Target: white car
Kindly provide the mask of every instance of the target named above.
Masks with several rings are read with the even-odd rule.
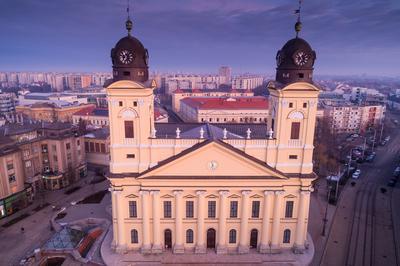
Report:
[[[353,179],[358,179],[361,173],[361,170],[359,169],[355,171],[352,176]]]

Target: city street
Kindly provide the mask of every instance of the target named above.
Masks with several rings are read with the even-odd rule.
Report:
[[[69,195],[64,194],[65,190],[72,187],[61,190],[47,192],[45,200],[50,206],[32,214],[26,218],[6,228],[1,227],[0,252],[0,265],[18,265],[20,260],[35,249],[41,247],[50,237],[54,232],[50,230],[50,219],[55,213],[52,209],[51,205],[64,206],[69,208],[66,211],[67,215],[58,222],[68,222],[89,217],[102,218],[106,218],[110,219],[110,215],[106,211],[106,205],[110,203],[109,193],[105,196],[101,204],[78,204],[71,207],[71,202],[76,202],[91,194],[108,188],[108,180],[97,184],[88,184],[93,176],[93,172],[88,172],[90,175],[73,186],[81,185],[81,189]],[[32,206],[13,215],[14,218],[38,205],[36,201]],[[24,232],[21,232],[21,227],[25,228]],[[0,224],[4,224],[3,220]]]
[[[387,185],[395,168],[399,163],[400,136],[393,131],[392,139],[385,147],[379,146],[377,150],[377,156],[373,163],[364,163],[359,165],[361,172],[360,178],[356,180],[350,178],[342,192],[337,206],[328,206],[328,222],[326,238],[318,234],[321,230],[322,219],[326,204],[326,191],[319,192],[320,197],[312,197],[311,208],[317,208],[310,211],[310,233],[315,232],[313,236],[316,247],[316,253],[312,265],[399,265],[399,247],[400,239],[398,226],[400,222],[400,212],[394,203],[400,198],[399,184],[394,188],[388,187]],[[386,193],[381,192],[381,188],[386,188]],[[350,184],[355,181],[354,187]]]

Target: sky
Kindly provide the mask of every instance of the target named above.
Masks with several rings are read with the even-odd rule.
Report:
[[[271,74],[275,72],[275,54],[287,41],[295,36],[294,25],[296,18],[294,12],[299,2],[295,0],[131,0],[131,17],[133,21],[133,35],[139,39],[150,52],[150,71],[161,71],[211,73],[216,72],[220,65],[230,65],[235,73],[249,72]],[[127,0],[0,0],[0,71],[111,71],[110,50],[118,40],[126,35],[125,25]],[[317,54],[315,74],[332,75],[361,74],[391,76],[400,76],[400,0],[303,0],[302,15],[303,29],[300,36],[309,42]]]

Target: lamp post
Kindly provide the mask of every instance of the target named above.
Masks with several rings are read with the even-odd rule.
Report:
[[[329,202],[330,195],[332,186],[330,184],[328,187],[328,195],[326,208],[325,213],[323,220],[323,225],[322,236],[325,236],[326,230],[326,225],[328,220],[327,217]]]

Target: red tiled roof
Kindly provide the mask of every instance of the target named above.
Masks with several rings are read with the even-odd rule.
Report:
[[[74,115],[87,116],[108,116],[108,109],[104,108],[97,108],[94,106],[89,106],[91,107],[84,108],[74,113]]]
[[[253,97],[230,97],[226,98],[216,97],[188,97],[181,100],[185,104],[197,109],[268,109],[268,99],[264,97],[258,96]]]

